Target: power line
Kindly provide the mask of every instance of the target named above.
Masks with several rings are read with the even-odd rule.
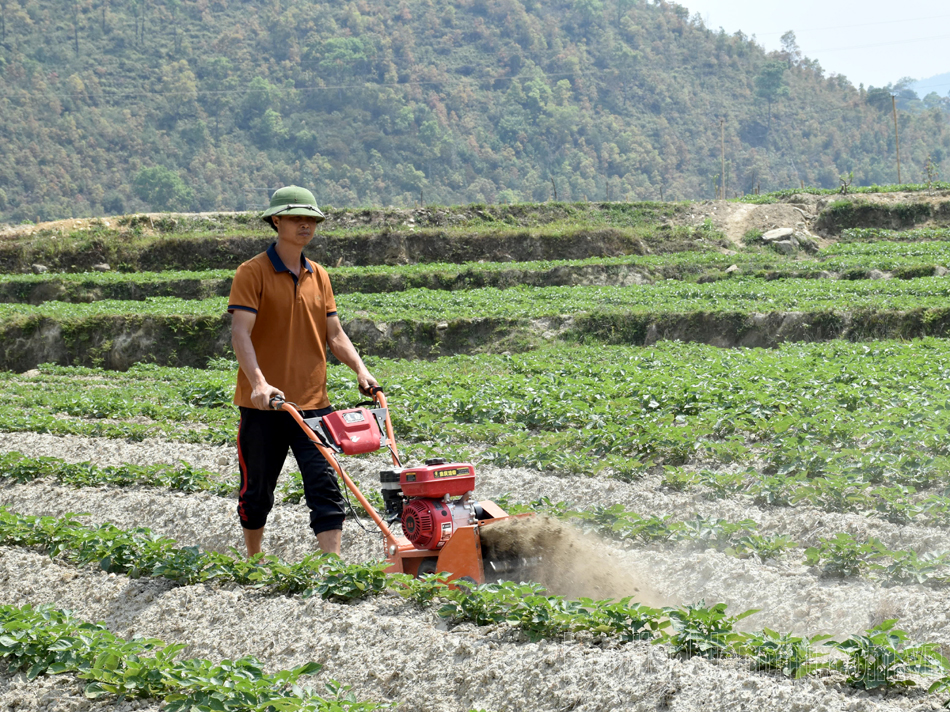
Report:
[[[943,35],[905,39],[873,44],[834,48],[827,48],[811,51],[816,53],[821,52],[833,52],[872,48],[919,42],[950,38],[950,35]]]

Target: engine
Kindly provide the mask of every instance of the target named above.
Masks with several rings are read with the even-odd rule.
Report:
[[[399,519],[405,536],[417,549],[438,550],[447,542],[457,528],[475,523],[479,517],[478,507],[471,497],[474,486],[474,466],[466,463],[447,464],[441,457],[424,461],[426,466],[399,470],[388,470],[380,473],[380,477],[387,518],[391,523]]]

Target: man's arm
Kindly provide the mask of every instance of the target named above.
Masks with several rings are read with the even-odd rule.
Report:
[[[257,317],[256,313],[236,308],[233,313],[232,326],[232,345],[239,364],[242,370],[248,378],[252,388],[251,400],[255,407],[262,410],[270,409],[270,399],[276,395],[283,398],[284,394],[278,389],[268,384],[259,366],[254,347],[251,338],[251,333]]]
[[[334,356],[356,373],[360,390],[366,391],[372,386],[379,387],[378,382],[369,372],[343,328],[338,316],[327,316],[327,337],[328,345]]]

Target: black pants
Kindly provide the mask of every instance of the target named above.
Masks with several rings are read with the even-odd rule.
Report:
[[[345,516],[344,502],[335,472],[290,414],[282,411],[266,411],[242,407],[237,441],[241,481],[238,512],[243,528],[253,530],[263,528],[273,506],[275,487],[289,447],[293,452],[301,471],[306,502],[310,510],[310,525],[315,535],[325,531],[342,529]],[[331,413],[332,408],[302,412],[304,419]]]

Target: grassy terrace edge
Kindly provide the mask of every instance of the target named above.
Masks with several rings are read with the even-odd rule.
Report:
[[[401,292],[416,289],[452,291],[492,288],[571,286],[631,286],[671,280],[705,283],[727,279],[810,279],[819,278],[853,280],[894,277],[900,279],[945,275],[950,263],[950,230],[923,230],[935,240],[911,245],[905,242],[847,242],[822,250],[813,258],[789,257],[765,248],[736,253],[699,249],[670,254],[498,263],[428,263],[404,265],[328,268],[336,294]],[[163,297],[197,300],[228,296],[234,271],[230,269],[125,273],[106,272],[0,275],[0,303],[38,304],[49,301],[84,303],[107,300],[140,301]],[[912,233],[893,233],[898,236]]]
[[[380,209],[328,209],[328,220],[320,226],[307,254],[322,264],[394,264],[411,262],[522,261],[538,259],[558,259],[647,252],[648,247],[663,251],[683,249],[693,241],[693,229],[672,226],[669,219],[688,210],[688,203],[556,203],[490,206],[426,207],[412,210]],[[90,220],[83,229],[46,227],[10,229],[0,233],[0,272],[24,272],[37,261],[56,271],[83,271],[102,261],[125,271],[232,268],[266,248],[274,235],[254,212],[188,215],[134,215]]]
[[[690,250],[697,240],[710,237],[708,226],[688,227],[684,223],[695,224],[695,203],[592,203],[432,206],[411,209],[328,209],[328,218],[312,243],[311,256],[323,265],[367,265],[479,261],[524,261]],[[103,261],[123,271],[231,268],[263,250],[274,237],[254,213],[218,213],[214,214],[144,214],[85,220],[85,227],[21,226],[0,230],[0,272],[22,273],[38,262],[55,271],[82,272]],[[929,196],[889,205],[870,202],[861,194],[915,189],[924,194],[925,186],[874,187],[830,202],[820,210],[815,224],[822,234],[836,235],[849,228],[888,228],[906,230],[930,223],[945,225],[950,221],[950,196],[941,183],[940,199]],[[806,190],[763,196],[746,196],[745,200],[758,203],[795,202],[795,196],[817,191]]]
[[[528,351],[551,343],[590,343],[642,346],[662,341],[696,342],[719,347],[770,347],[789,342],[814,342],[841,339],[852,341],[950,336],[950,305],[912,309],[860,308],[848,312],[823,308],[801,311],[699,311],[679,313],[654,310],[632,313],[617,311],[596,311],[536,317],[487,316],[474,318],[381,320],[367,317],[344,318],[344,328],[362,354],[389,358],[432,359],[450,355]],[[229,316],[123,313],[64,318],[39,315],[0,323],[0,369],[22,373],[42,363],[126,370],[138,362],[204,368],[212,359],[232,356]]]

